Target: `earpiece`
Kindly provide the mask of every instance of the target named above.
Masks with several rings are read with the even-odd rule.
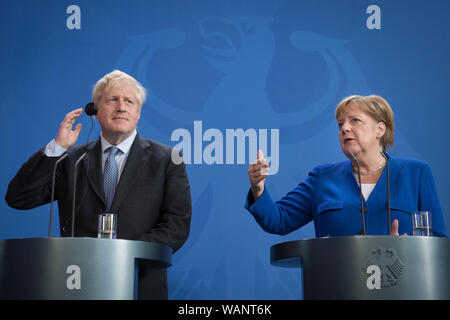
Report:
[[[90,116],[96,115],[97,111],[96,107],[93,102],[91,102],[87,104],[85,108],[85,113]]]

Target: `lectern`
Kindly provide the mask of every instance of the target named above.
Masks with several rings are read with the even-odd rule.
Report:
[[[406,299],[411,300],[450,299],[450,239],[433,237],[393,236],[354,236],[352,237],[335,237],[301,240],[286,242],[272,246],[270,250],[271,263],[276,266],[301,268],[303,272],[303,290],[305,299],[368,299]]]
[[[0,240],[0,299],[119,299],[136,299],[137,272],[139,265],[154,268],[164,268],[171,265],[172,251],[168,246],[155,243],[117,239],[77,238],[32,238],[22,239]]]

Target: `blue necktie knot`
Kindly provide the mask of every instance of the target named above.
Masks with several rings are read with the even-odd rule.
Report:
[[[120,149],[114,146],[112,146],[108,148],[105,151],[105,152],[109,150],[110,154],[110,156],[116,157],[115,156],[120,150]]]

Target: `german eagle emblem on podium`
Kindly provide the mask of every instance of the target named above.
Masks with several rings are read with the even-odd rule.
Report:
[[[375,287],[369,289],[378,289],[391,287],[397,285],[400,277],[402,273],[405,269],[405,265],[403,263],[400,259],[395,249],[389,248],[378,247],[378,248],[370,250],[367,260],[364,266],[364,271],[368,274],[372,274],[369,278],[373,277],[373,282]],[[376,285],[378,282],[378,286]]]

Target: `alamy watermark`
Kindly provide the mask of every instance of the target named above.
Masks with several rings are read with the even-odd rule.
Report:
[[[203,121],[194,121],[193,134],[188,130],[184,128],[179,128],[174,130],[171,135],[171,140],[179,143],[174,146],[171,157],[174,164],[178,164],[182,163],[189,164],[223,165],[248,164],[255,162],[257,158],[257,154],[258,150],[262,150],[265,159],[270,165],[268,174],[273,175],[277,173],[279,169],[279,129],[258,129],[250,128],[245,130],[240,128],[236,129],[225,129],[225,133],[218,129],[214,128],[210,128],[203,132]],[[270,142],[268,139],[270,133]]]

